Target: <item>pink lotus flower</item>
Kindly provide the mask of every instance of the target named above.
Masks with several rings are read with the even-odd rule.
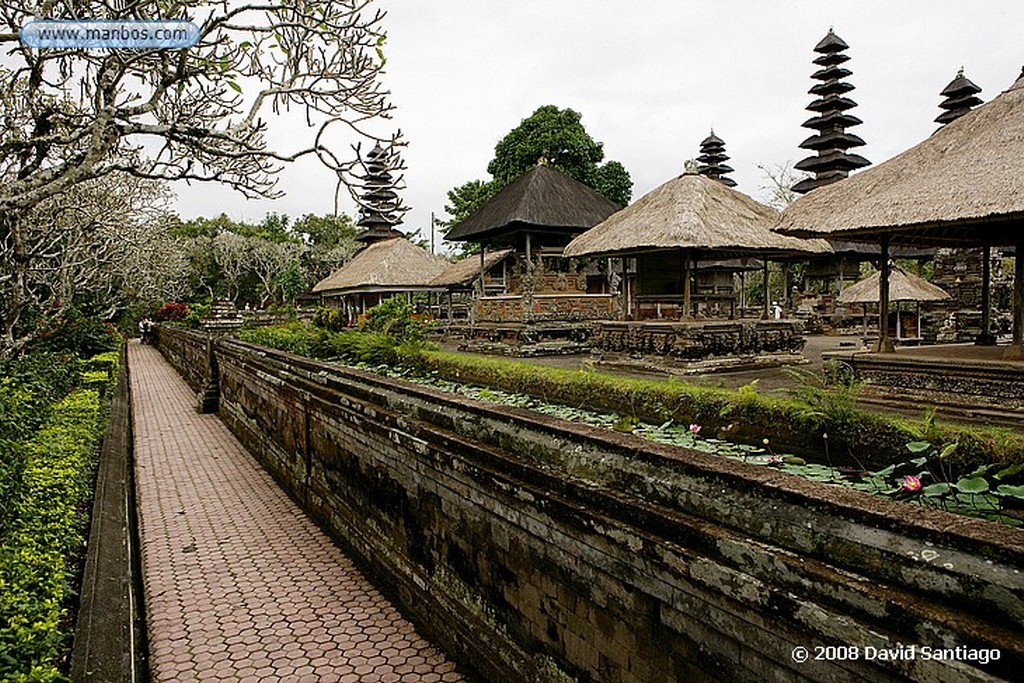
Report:
[[[922,487],[922,485],[920,477],[911,475],[907,475],[903,478],[902,489],[909,492],[914,492],[919,491]]]
[[[702,426],[698,424],[694,423],[689,425],[689,431],[695,435],[700,433]]]

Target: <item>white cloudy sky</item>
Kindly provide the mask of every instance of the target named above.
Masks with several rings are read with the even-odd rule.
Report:
[[[604,143],[606,158],[621,161],[634,178],[634,200],[677,174],[711,128],[726,142],[740,190],[761,199],[765,180],[757,165],[774,166],[807,156],[797,146],[810,132],[799,126],[807,118],[814,46],[831,27],[848,43],[856,114],[866,123],[852,130],[869,143],[858,151],[876,164],[923,140],[937,127],[939,92],[963,65],[987,101],[1010,85],[1024,66],[1024,3],[1019,0],[790,0],[380,0],[388,12],[387,85],[397,108],[392,125],[403,130],[408,142],[405,201],[411,208],[403,229],[427,231],[432,210],[442,217],[447,190],[470,179],[484,178],[496,141],[541,105],[550,104],[577,109],[590,136]],[[288,195],[274,202],[250,201],[219,187],[179,187],[178,212],[187,217],[225,212],[235,218],[258,219],[269,210],[296,215],[333,211],[332,175],[309,162],[284,170],[280,186]],[[279,120],[272,135],[286,141],[295,124]],[[354,206],[346,200],[340,208],[352,214]]]

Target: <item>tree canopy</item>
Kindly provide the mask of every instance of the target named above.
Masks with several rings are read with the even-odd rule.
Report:
[[[463,220],[504,187],[533,167],[543,158],[552,166],[590,187],[617,204],[624,206],[631,200],[632,182],[628,172],[619,161],[604,161],[603,144],[593,139],[583,126],[580,113],[568,108],[562,110],[553,105],[546,105],[539,108],[502,138],[496,145],[494,157],[487,166],[487,172],[492,176],[490,180],[472,180],[450,190],[445,210],[452,218],[446,223],[449,227]]]

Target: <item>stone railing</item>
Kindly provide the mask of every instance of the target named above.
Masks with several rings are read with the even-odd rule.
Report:
[[[229,341],[215,345],[220,378],[221,419],[309,513],[391,586],[424,632],[491,681],[577,680],[619,682],[706,680],[1013,680],[1024,665],[1024,531],[904,504],[689,450],[444,393],[420,386]],[[205,343],[199,336],[176,342],[161,334],[168,356]]]

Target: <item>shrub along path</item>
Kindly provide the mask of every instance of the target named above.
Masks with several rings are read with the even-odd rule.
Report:
[[[196,414],[192,392],[153,347],[129,344],[142,566],[153,680],[162,681],[228,680],[235,681],[462,681],[453,663],[428,644],[268,476],[214,415]]]

